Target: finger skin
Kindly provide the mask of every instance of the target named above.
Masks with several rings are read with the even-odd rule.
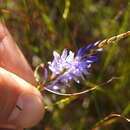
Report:
[[[13,121],[8,120],[12,112],[16,106],[16,103],[21,94],[32,94],[37,95],[41,100],[42,96],[31,84],[35,85],[35,82],[33,74],[33,73],[29,65],[21,52],[14,41],[4,24],[0,23],[0,67],[3,67],[1,68],[0,69],[0,127],[5,128],[15,128],[17,127],[19,129],[25,128],[33,126],[38,123],[38,122],[43,116],[44,112],[43,105],[43,101],[42,103],[35,100],[36,101],[32,100],[36,106],[37,103],[37,107],[34,106],[38,110],[34,112],[33,110],[33,106],[29,111],[26,110],[23,110],[22,115],[24,116],[19,116],[19,118]],[[31,120],[28,118],[32,116],[36,116],[32,118],[34,120]],[[27,82],[30,82],[30,84]],[[28,104],[30,104],[29,101]],[[30,113],[31,115],[28,114]],[[32,115],[31,113],[32,111]]]
[[[19,77],[10,72],[7,71],[2,68],[0,68],[0,126],[5,125],[11,125],[18,128],[26,128],[31,127],[35,125],[42,119],[44,112],[44,106],[42,101],[42,97],[39,91],[34,87],[30,84],[25,81]],[[32,105],[34,100],[34,104],[36,104],[36,106],[30,108],[29,110],[23,109],[21,113],[17,118],[13,120],[9,120],[10,116],[11,116],[12,112],[16,107],[17,101],[21,95],[34,95],[39,98],[32,100],[32,102],[27,101],[27,106],[30,102]],[[25,103],[26,105],[26,100]],[[35,107],[35,111],[34,109]]]
[[[30,67],[22,53],[16,44],[12,37],[8,31],[6,27],[3,23],[0,23],[0,67],[1,67],[17,75],[27,81],[34,85],[35,84],[34,75],[33,77],[33,72]]]

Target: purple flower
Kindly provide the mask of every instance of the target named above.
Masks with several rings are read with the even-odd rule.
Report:
[[[87,54],[91,54],[91,50],[95,50],[93,52],[93,54],[95,54],[100,51],[102,51],[102,49],[96,49],[97,46],[99,42],[94,43],[96,44],[90,44],[85,48],[80,48],[76,56],[74,53],[75,52],[70,51],[68,52],[65,48],[63,51],[61,55],[61,56],[56,52],[55,51],[53,52],[54,60],[52,62],[48,62],[50,71],[52,72],[52,77],[56,77],[56,79],[51,81],[51,83],[47,86],[45,86],[49,89],[56,91],[60,89],[64,86],[66,86],[70,87],[70,81],[75,81],[76,83],[80,83],[80,77],[82,80],[86,80],[85,79],[84,75],[89,75],[89,73],[88,71],[91,66],[92,63],[95,62],[99,61],[99,58],[95,56],[89,55]],[[60,75],[57,77],[55,76]]]

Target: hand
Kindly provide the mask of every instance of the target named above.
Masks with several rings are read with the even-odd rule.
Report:
[[[40,93],[33,85],[35,85],[35,81],[33,75],[33,73],[31,69],[20,50],[19,49],[12,38],[5,25],[1,23],[0,24],[0,128],[7,128],[20,129],[31,127],[35,125],[39,122],[43,116],[44,112],[44,107],[41,94]]]

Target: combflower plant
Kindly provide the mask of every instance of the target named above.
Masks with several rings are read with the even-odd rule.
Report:
[[[75,53],[71,51],[69,51],[66,49],[64,49],[61,55],[55,51],[53,53],[53,57],[54,57],[53,61],[49,61],[48,64],[48,69],[42,64],[37,67],[34,74],[39,85],[38,84],[38,88],[42,91],[44,89],[53,93],[61,95],[60,94],[60,90],[65,87],[71,87],[73,81],[79,84],[82,81],[80,80],[85,80],[85,75],[89,75],[90,74],[89,69],[94,62],[97,62],[101,59],[96,56],[95,55],[100,52],[104,50],[103,49],[106,45],[111,43],[114,41],[119,40],[129,35],[130,35],[130,31],[126,32],[121,34],[102,41],[98,41],[95,43],[89,44],[87,47],[81,48],[78,50],[77,54],[73,54]],[[50,71],[51,73],[48,72]]]

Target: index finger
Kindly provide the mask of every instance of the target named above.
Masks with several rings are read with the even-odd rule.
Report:
[[[11,35],[7,29],[5,25],[5,24],[0,22],[0,67],[1,67],[17,75],[27,81],[31,83],[31,84],[35,84],[34,75],[33,77],[33,72],[30,67],[22,53],[16,44]]]

